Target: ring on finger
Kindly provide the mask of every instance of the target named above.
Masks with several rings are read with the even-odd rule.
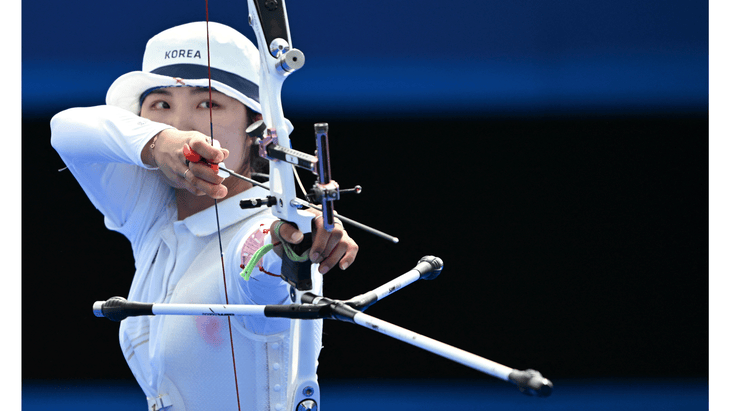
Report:
[[[183,175],[183,178],[187,180],[187,176],[186,178],[188,171],[189,173],[190,169],[186,169]]]

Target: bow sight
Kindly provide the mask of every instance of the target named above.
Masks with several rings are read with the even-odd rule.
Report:
[[[315,123],[316,156],[279,145],[275,131],[268,129],[262,120],[258,120],[247,128],[246,133],[256,138],[256,143],[259,147],[259,154],[263,157],[271,160],[284,162],[313,172],[319,178],[310,191],[306,193],[307,201],[294,197],[287,205],[298,208],[312,208],[322,212],[326,231],[331,231],[335,224],[333,200],[339,200],[341,194],[349,193],[360,194],[363,188],[359,185],[349,189],[341,189],[336,181],[332,180],[329,152],[328,123]],[[281,207],[285,206],[283,199],[272,195],[265,198],[244,199],[240,201],[240,207],[244,209],[266,206],[271,207],[277,205]],[[338,219],[394,243],[399,242],[398,238],[338,214]],[[236,177],[269,190],[269,186],[231,171],[223,167],[219,168]]]

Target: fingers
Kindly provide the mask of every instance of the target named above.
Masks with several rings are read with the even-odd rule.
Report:
[[[334,248],[328,254],[326,249],[322,255],[327,255],[327,258],[319,257],[322,261],[320,262],[319,273],[326,274],[329,270],[337,264],[341,270],[345,270],[354,262],[359,247],[353,242],[345,241],[347,242],[340,242],[336,243]]]
[[[209,162],[218,163],[223,161],[228,156],[229,151],[220,147],[216,140],[212,146],[210,137],[196,131],[181,131],[173,128],[164,130],[159,133],[153,153],[154,164],[162,171],[172,187],[183,189],[197,196],[205,195],[218,199],[224,198],[228,192],[227,188],[222,185],[223,179],[213,170],[205,164],[198,164],[187,161],[184,153],[186,149],[194,151]]]
[[[228,157],[229,151],[226,149],[221,147],[217,140],[214,140],[212,145],[210,141],[210,138],[206,137],[201,138],[202,134],[191,139],[188,143],[190,148],[209,162],[214,163],[219,163],[224,161]]]
[[[314,231],[312,243],[309,253],[310,260],[314,263],[319,263],[319,272],[325,274],[336,266],[343,270],[347,269],[355,261],[359,248],[353,239],[351,239],[340,223],[336,224],[332,232],[327,232],[323,227],[321,218],[315,218],[314,223]],[[283,223],[279,229],[279,235],[280,239],[291,244],[298,244],[303,240],[304,236],[301,231],[289,224]]]
[[[198,163],[190,163],[183,172],[181,176],[187,184],[185,187],[188,191],[196,195],[207,195],[213,198],[219,199],[223,198],[227,195],[228,191],[226,187],[221,183],[225,180],[218,175],[215,171],[206,164]]]
[[[280,239],[288,243],[293,244],[298,244],[302,241],[304,237],[303,233],[293,226],[287,223],[283,223],[279,229],[279,235]]]
[[[183,153],[183,159],[188,170],[183,172],[183,177],[189,184],[186,189],[196,195],[207,195],[213,198],[218,199],[224,198],[228,192],[227,188],[221,184],[225,180],[216,173],[209,165],[202,163],[193,163],[186,160]],[[219,163],[225,160],[230,152],[226,149],[222,149],[217,141],[213,139],[213,146],[209,137],[199,134],[190,138],[189,142],[184,145],[183,148],[189,148],[210,163]]]
[[[347,269],[355,260],[359,247],[343,228],[341,223],[336,223],[332,232],[327,232],[323,227],[322,218],[317,217],[313,220],[315,228],[313,242],[310,252],[310,259],[313,263],[320,263],[319,272],[323,274],[327,273],[331,268],[337,265],[343,270]]]

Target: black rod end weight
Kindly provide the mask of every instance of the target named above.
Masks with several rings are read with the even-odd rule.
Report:
[[[119,322],[130,316],[149,315],[153,315],[152,308],[153,303],[143,303],[127,301],[124,297],[113,297],[106,301],[98,301],[94,303],[93,308],[94,314],[98,317],[105,317],[112,321]]]

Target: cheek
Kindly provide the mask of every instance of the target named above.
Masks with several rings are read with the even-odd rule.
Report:
[[[148,119],[154,121],[158,121],[159,123],[159,119],[154,116],[154,112],[148,109],[144,106],[142,106],[140,110],[139,116],[143,118]]]
[[[235,126],[227,127],[222,125],[214,127],[214,138],[219,141],[224,148],[228,149],[229,155],[225,161],[226,165],[230,168],[238,171],[242,171],[243,166],[248,162],[248,158],[251,142],[241,130],[240,126]]]
[[[257,146],[253,146],[251,141],[254,141],[245,134],[240,137],[240,141],[241,141],[239,158],[242,166],[250,166],[250,160],[251,150],[257,150],[258,148]]]

